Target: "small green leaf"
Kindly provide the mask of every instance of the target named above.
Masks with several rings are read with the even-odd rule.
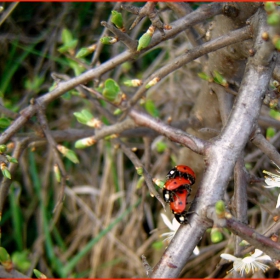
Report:
[[[119,85],[112,79],[107,79],[105,82],[103,91],[102,93],[105,98],[112,102],[120,101],[119,100],[119,99],[121,95],[121,91]]]
[[[66,28],[63,28],[61,37],[63,44],[67,44],[73,40],[73,38],[72,34],[70,30]]]
[[[10,126],[11,122],[8,118],[2,117],[4,118],[0,118],[0,128],[4,128],[4,129]]]
[[[78,40],[74,39],[76,40],[73,40],[69,42],[66,44],[65,44],[58,48],[58,51],[61,53],[65,53],[71,51],[73,51],[76,47],[78,43]]]
[[[47,279],[47,276],[39,271],[40,270],[34,269],[33,270],[33,271],[35,275],[38,279]]]
[[[145,48],[150,44],[152,36],[150,34],[146,33],[142,35],[139,40],[137,48],[137,51],[139,51]]]
[[[56,163],[53,167],[53,169],[55,176],[57,182],[60,183],[61,181],[61,174],[59,168],[57,164]]]
[[[198,76],[202,79],[208,81],[212,80],[211,79],[206,73],[202,72],[201,72],[197,74],[199,75]]]
[[[9,162],[14,163],[18,163],[17,159],[8,155],[6,155],[6,158]]]
[[[74,115],[77,119],[77,121],[83,124],[85,124],[90,121],[90,120],[94,118],[94,117],[88,110],[84,109],[80,112],[75,112],[73,113]]]
[[[123,22],[122,14],[114,10],[110,13],[112,13],[111,21],[116,27],[124,32],[125,31],[124,27]]]
[[[8,169],[4,168],[6,169],[1,169],[3,176],[9,179],[11,179],[11,175]]]
[[[26,89],[34,92],[37,93],[40,91],[40,88],[43,83],[45,79],[44,77],[35,76],[31,81],[31,79],[27,79],[25,82],[25,87]]]
[[[3,262],[9,261],[10,260],[10,256],[5,248],[1,247],[0,248],[0,260],[1,264]]]
[[[23,272],[27,272],[31,265],[31,261],[28,258],[28,256],[29,252],[25,250],[26,251],[20,251],[22,252],[17,251],[12,254],[12,261],[17,268]]]
[[[272,127],[268,127],[266,131],[266,139],[270,140],[268,139],[270,139],[276,134],[275,130],[276,129]]]
[[[154,117],[158,117],[159,116],[159,112],[154,103],[152,100],[146,100],[145,104],[145,108],[148,113],[152,116]]]
[[[85,67],[84,66],[80,64],[75,61],[68,59],[69,66],[72,68],[75,74],[75,76],[79,76],[81,74],[85,71]]]
[[[214,70],[214,82],[216,82],[216,83],[226,87],[228,86],[228,84],[226,80],[218,71]]]

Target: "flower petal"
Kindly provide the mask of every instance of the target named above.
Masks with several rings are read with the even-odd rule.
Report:
[[[258,260],[272,261],[271,257],[267,255],[263,255],[265,256],[261,256],[255,259],[257,260],[260,261]]]
[[[173,231],[174,231],[173,226],[169,219],[168,218],[165,214],[161,213],[161,218],[162,216],[163,221],[168,228]]]
[[[227,260],[231,261],[235,261],[239,259],[240,258],[237,258],[234,256],[233,255],[224,253],[225,254],[221,254],[220,257]]]
[[[280,193],[278,196],[276,207],[277,209],[280,205]]]
[[[263,187],[267,188],[280,187],[280,182],[272,179],[271,178],[266,178],[265,181],[265,183],[268,185]]]
[[[200,251],[198,247],[196,246],[194,250],[193,251],[194,256],[195,255],[199,255],[200,253]]]
[[[255,249],[255,251],[251,256],[252,258],[256,258],[262,255],[263,253],[261,250],[257,249]]]

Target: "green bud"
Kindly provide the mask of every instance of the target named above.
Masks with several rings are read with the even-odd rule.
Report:
[[[81,149],[86,148],[95,144],[96,142],[93,137],[86,137],[88,138],[84,138],[79,140],[75,142],[75,148]]]
[[[89,47],[84,47],[80,49],[77,53],[75,57],[77,58],[81,58],[85,57],[90,54],[94,52],[96,48],[96,44],[94,44]]]
[[[220,200],[216,202],[215,207],[216,213],[218,216],[219,217],[223,216],[224,218],[225,210],[225,205],[224,201]]]
[[[266,2],[264,5],[264,7],[265,11],[269,14],[275,11],[276,7],[275,8],[275,3],[273,2]]]
[[[7,146],[3,144],[1,144],[0,147],[0,154],[5,153],[7,150]]]
[[[143,167],[136,167],[137,174],[141,176],[143,175]]]
[[[228,85],[227,81],[218,71],[214,70],[214,82],[216,82],[216,83],[226,87],[228,87]]]
[[[147,47],[150,43],[155,30],[156,29],[152,26],[150,26],[147,32],[142,35],[139,40],[137,48],[137,51],[139,51]]]
[[[159,180],[161,179],[153,178],[153,181],[158,187],[163,188],[164,188],[165,182],[166,181]]]
[[[276,11],[274,12],[269,15],[268,15],[267,19],[267,23],[270,25],[274,26],[278,26],[280,23],[280,15],[278,11]]]
[[[156,143],[156,146],[157,152],[162,153],[166,150],[167,146],[167,144],[163,142],[160,141]]]
[[[117,115],[118,115],[122,113],[122,110],[118,108],[114,111],[114,113],[112,114]]]
[[[124,29],[122,14],[114,10],[112,12],[111,22],[119,29],[124,32],[125,32],[125,27]]]
[[[60,183],[61,181],[61,174],[59,168],[57,164],[54,164],[53,169],[55,176],[57,182]]]
[[[118,40],[118,39],[114,37],[107,36],[100,39],[100,41],[101,43],[107,45],[111,45],[117,42]]]
[[[60,145],[57,145],[57,148],[60,153],[71,161],[76,164],[80,162],[79,161],[74,151],[73,151],[69,149],[64,146]]]
[[[220,230],[221,229],[216,228],[212,228],[211,233],[211,239],[212,243],[218,243],[222,241],[223,239],[223,235]]]
[[[161,79],[158,77],[157,77],[153,79],[144,87],[147,89],[148,89],[158,83]]]
[[[142,85],[142,83],[143,85],[142,80],[137,79],[134,79],[130,80],[124,81],[124,85],[131,87],[137,87]]]
[[[141,176],[138,181],[136,185],[136,189],[140,189],[143,185],[144,181],[144,177],[142,176]]]

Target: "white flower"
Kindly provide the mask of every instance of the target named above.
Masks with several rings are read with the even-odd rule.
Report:
[[[168,241],[169,243],[174,236],[180,226],[180,223],[175,219],[177,218],[173,218],[172,223],[171,222],[165,214],[161,213],[161,218],[162,216],[163,221],[166,225],[171,231],[169,232],[164,233],[159,236],[161,237],[168,236],[162,241]],[[199,255],[200,252],[198,247],[196,246],[193,252],[195,255]]]
[[[166,225],[166,226],[172,231],[164,233],[160,235],[161,237],[168,236],[162,241],[171,241],[171,240],[175,234],[178,229],[180,225],[180,223],[174,218],[173,217],[172,224],[166,215],[162,213],[161,212],[161,216],[163,220],[163,221]]]
[[[265,170],[263,170],[263,173],[267,174],[270,177],[265,177],[265,183],[268,185],[263,187],[268,188],[280,187],[280,175],[277,175],[269,172]],[[276,207],[277,209],[280,205],[280,193],[278,196]],[[278,168],[279,169],[280,169],[276,164],[275,164]],[[278,170],[276,171],[279,173],[280,173]]]
[[[266,255],[260,256],[264,253],[260,250],[256,249],[254,254],[253,254],[242,259],[243,258],[238,258],[232,255],[228,254],[221,254],[221,258],[223,258],[230,261],[233,261],[233,268],[229,271],[232,272],[233,270],[239,272],[242,277],[245,271],[248,274],[250,272],[254,273],[260,269],[264,272],[268,269],[269,269],[269,266],[262,263],[261,261],[271,261],[270,257]]]

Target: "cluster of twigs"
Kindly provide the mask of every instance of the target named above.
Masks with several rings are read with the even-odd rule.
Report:
[[[234,253],[241,255],[245,251],[238,245],[242,239],[247,240],[253,248],[259,248],[277,263],[280,258],[280,245],[269,237],[279,234],[279,223],[269,220],[270,228],[266,233],[259,220],[252,229],[247,200],[260,206],[259,212],[268,209],[256,199],[269,193],[259,190],[263,180],[258,172],[272,160],[280,167],[280,157],[278,152],[279,132],[269,142],[263,132],[267,127],[280,128],[279,121],[267,116],[271,100],[277,99],[277,94],[267,90],[272,77],[280,81],[278,59],[274,44],[264,36],[267,32],[271,38],[279,31],[267,25],[267,15],[261,4],[237,4],[213,3],[201,5],[193,10],[191,5],[184,3],[160,3],[148,2],[141,7],[116,3],[113,8],[134,21],[126,33],[109,20],[98,15],[98,21],[92,21],[92,28],[104,27],[96,37],[96,47],[91,62],[87,64],[68,54],[76,63],[85,64],[86,71],[74,77],[72,73],[53,73],[60,70],[52,63],[40,61],[35,65],[36,73],[50,71],[56,85],[49,91],[39,94],[31,93],[18,104],[21,110],[16,113],[1,104],[0,113],[14,120],[0,136],[0,145],[12,142],[14,146],[12,155],[20,164],[10,163],[9,170],[13,180],[3,177],[0,188],[0,213],[4,216],[11,187],[16,180],[21,184],[25,199],[37,195],[35,202],[23,213],[27,220],[32,216],[29,212],[37,209],[40,214],[34,216],[39,228],[36,240],[32,245],[32,263],[27,274],[31,276],[32,268],[39,267],[46,275],[66,277],[87,271],[90,277],[129,277],[145,275],[144,266],[149,276],[156,278],[179,277],[181,272],[185,276],[212,277],[224,275],[222,264],[213,272],[215,266],[220,262],[219,253],[229,246],[231,237],[217,244],[210,244],[206,232],[211,227],[226,228],[237,237],[234,243]],[[155,176],[163,178],[172,164],[170,157],[176,157],[175,164],[184,163],[193,167],[199,179],[196,185],[197,191],[192,207],[195,214],[191,215],[190,225],[181,226],[158,263],[162,251],[157,251],[150,246],[158,240],[158,232],[163,227],[159,213],[165,206],[160,189],[152,183]],[[137,90],[127,90],[126,98],[117,103],[106,99],[97,86],[111,76],[118,81],[122,75],[134,75],[136,70],[129,74],[121,67],[128,62],[141,65],[141,60],[145,61],[145,57],[157,50],[161,52],[148,68],[142,71],[143,81]],[[217,83],[209,78],[200,89],[194,83],[188,85],[190,98],[186,98],[185,80],[201,82],[192,69],[212,72],[217,70],[223,72],[223,57],[232,68],[236,60],[242,74],[224,71],[223,75],[228,82]],[[107,123],[93,129],[77,124],[73,128],[70,120],[73,113],[86,106],[100,118],[106,118]],[[79,165],[68,165],[59,152],[59,143],[68,143],[72,150],[74,142],[85,137],[92,146],[77,152],[80,160]],[[140,50],[135,36],[148,24],[156,30],[147,46]],[[140,102],[149,96],[162,108],[158,117],[152,116],[142,109]],[[110,47],[109,58],[103,62],[101,56],[106,50],[99,39],[110,33],[115,36],[117,43]],[[208,39],[207,34],[216,28],[207,21],[216,17],[216,23],[225,22],[225,32]],[[233,214],[220,218],[215,211],[215,204],[223,199]],[[46,56],[56,46],[61,30],[56,28],[52,39],[48,39],[45,48]],[[72,4],[65,3],[60,6],[58,22],[65,23]],[[153,146],[158,139],[164,139],[169,144],[163,153],[156,153]],[[194,269],[194,263],[208,262],[210,254],[212,262],[204,272]],[[218,58],[213,56],[225,50],[242,53],[239,58],[229,58],[224,53]],[[45,250],[43,245],[51,246],[52,234],[58,236],[66,241]],[[61,174],[59,182],[53,183],[49,175],[53,166]],[[234,190],[231,203],[226,188],[233,182]],[[74,88],[77,93],[69,100],[61,98]],[[105,3],[95,3],[94,7],[96,15],[104,7]],[[195,258],[191,253],[199,243],[201,254]],[[249,171],[244,168],[249,161],[255,163],[255,170]],[[207,64],[208,70],[195,64],[197,59]],[[38,40],[46,39],[51,32],[47,30]],[[51,184],[55,190],[51,198],[48,194]],[[140,257],[143,253],[147,257],[143,267]],[[122,114],[116,116],[111,112],[117,108]],[[213,112],[202,109],[213,104]],[[184,44],[185,34],[192,44]],[[180,151],[185,149],[188,154],[180,157]],[[45,211],[52,208],[51,219]],[[191,104],[185,107],[181,104],[182,100]],[[70,230],[69,235],[64,232],[63,226]],[[108,265],[109,269],[102,270],[102,265]],[[269,211],[272,215],[277,216],[277,211]],[[254,183],[254,190],[246,188]],[[171,21],[175,14],[179,19]],[[164,58],[167,50],[170,58]],[[5,227],[1,239],[5,239]],[[176,79],[180,79],[181,89]],[[31,154],[28,148],[35,150]],[[229,25],[234,21],[236,26]],[[245,41],[250,47],[244,46]]]

